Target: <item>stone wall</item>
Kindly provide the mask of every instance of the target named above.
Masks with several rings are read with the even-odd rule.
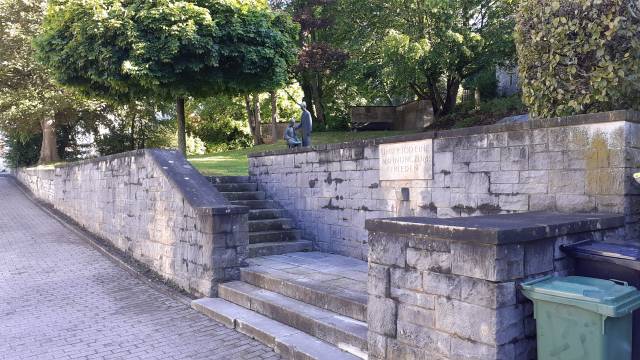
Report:
[[[623,233],[624,217],[608,215],[567,215],[551,213],[530,213],[450,219],[408,218],[367,221],[367,227],[370,231],[368,294],[368,325],[369,359],[469,359],[484,360],[515,359],[524,360],[536,358],[535,324],[532,303],[520,294],[519,284],[528,279],[554,274],[564,276],[572,273],[572,261],[560,251],[560,246],[582,240],[604,240],[615,239]]]
[[[26,168],[17,170],[15,177],[38,198],[49,204],[97,236],[102,238],[146,265],[163,277],[172,281],[185,290],[197,296],[216,296],[217,284],[227,280],[239,279],[239,268],[246,257],[248,242],[247,208],[232,206],[176,151],[142,150],[133,152],[47,168]]]
[[[352,126],[357,129],[364,128],[364,129],[407,130],[422,130],[433,123],[433,108],[430,101],[422,100],[410,102],[399,106],[362,106],[352,107],[350,111]]]
[[[364,226],[367,219],[401,216],[452,217],[546,210],[565,212],[600,212],[625,214],[629,238],[638,242],[640,207],[640,187],[632,179],[632,173],[640,170],[640,113],[629,110],[561,118],[532,120],[524,123],[497,125],[445,131],[420,133],[414,135],[312,147],[307,149],[285,150],[250,155],[250,174],[267,193],[288,210],[318,250],[366,259],[368,248],[367,233]],[[379,146],[386,143],[400,143],[424,139],[433,139],[433,178],[428,180],[396,181],[380,181]]]

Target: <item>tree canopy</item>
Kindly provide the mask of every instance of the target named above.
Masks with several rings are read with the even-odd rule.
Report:
[[[446,114],[453,109],[460,84],[465,79],[478,73],[487,67],[514,58],[515,48],[512,35],[515,22],[514,16],[517,3],[513,0],[459,0],[451,1],[429,0],[410,2],[395,0],[341,0],[338,12],[350,15],[338,18],[341,22],[336,25],[339,40],[349,51],[352,58],[352,65],[358,68],[360,77],[370,85],[377,88],[380,93],[397,93],[409,88],[418,98],[431,100],[436,114]]]
[[[150,1],[140,0],[125,1],[115,0],[52,0],[44,21],[44,30],[35,43],[40,59],[52,72],[55,79],[61,84],[75,88],[86,96],[104,98],[125,103],[146,98],[163,99],[178,99],[178,118],[184,115],[184,98],[211,96],[221,94],[237,94],[275,89],[289,79],[289,69],[296,59],[295,35],[297,30],[287,16],[269,10],[265,2],[222,0],[179,1],[169,0]]]
[[[286,17],[259,7],[241,6],[242,2],[204,0],[188,2],[181,1],[53,0],[50,4],[44,24],[44,33],[35,41],[42,62],[52,69],[55,79],[62,84],[77,88],[87,95],[126,101],[146,97],[174,98],[180,96],[202,97],[224,93],[241,93],[258,90],[268,90],[285,82],[288,77],[288,65],[295,60],[295,48],[291,38],[295,29]]]

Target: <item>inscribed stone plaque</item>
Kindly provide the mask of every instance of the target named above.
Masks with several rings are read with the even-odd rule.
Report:
[[[432,156],[433,152],[432,139],[409,142],[386,144],[381,144],[379,148],[380,162],[380,180],[424,180],[433,178],[433,160]]]

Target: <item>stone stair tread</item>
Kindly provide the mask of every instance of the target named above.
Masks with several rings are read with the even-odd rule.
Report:
[[[220,192],[226,199],[231,201],[240,200],[266,200],[266,194],[262,191],[246,191],[242,192]]]
[[[276,255],[293,252],[311,251],[313,248],[312,242],[307,240],[298,240],[296,241],[270,242],[251,244],[248,246],[249,252],[249,257],[267,256]]]
[[[263,243],[272,242],[295,241],[300,240],[301,231],[296,229],[290,229],[286,230],[265,231],[249,232],[249,240],[250,244]]]
[[[196,310],[222,323],[227,327],[232,328],[257,340],[272,348],[279,354],[286,358],[318,359],[355,360],[359,358],[317,338],[240,306],[219,298],[205,298],[192,301],[191,306]]]
[[[207,178],[210,182],[214,184],[221,183],[246,183],[250,182],[250,177],[248,176],[207,176]]]
[[[219,183],[213,184],[219,192],[233,192],[254,191],[258,191],[258,184],[253,182],[247,183]]]
[[[367,345],[367,323],[338,314],[288,297],[268,290],[263,289],[241,281],[235,281],[219,285],[219,297],[264,315],[328,342],[348,351],[366,353]]]
[[[252,266],[241,269],[241,279],[250,284],[330,311],[365,322],[368,297],[366,291],[359,291],[352,289],[335,286],[334,282],[341,278],[337,275],[331,275],[319,273],[311,275],[301,275],[288,272],[284,270],[274,269],[262,266]]]
[[[292,220],[288,218],[284,218],[279,218],[271,219],[249,220],[248,224],[250,232],[267,231],[275,231],[290,230],[294,230],[295,228],[292,223]]]
[[[233,205],[247,206],[251,209],[277,209],[277,205],[273,201],[269,200],[232,200],[229,202]]]
[[[281,209],[251,209],[249,212],[249,221],[258,220],[263,220],[280,218],[285,215],[285,211]]]

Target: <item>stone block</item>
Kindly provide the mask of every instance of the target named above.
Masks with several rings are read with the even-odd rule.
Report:
[[[434,168],[433,170],[434,174],[443,173],[448,173],[452,172],[453,158],[453,152],[443,152],[439,153],[437,152],[433,154],[433,164]]]
[[[451,272],[451,256],[449,252],[436,252],[416,249],[410,247],[407,251],[407,265],[421,271],[427,271],[447,274]]]
[[[492,184],[514,184],[519,182],[519,171],[496,171],[490,173],[490,180]]]
[[[423,285],[424,293],[434,295],[455,298],[459,299],[461,295],[461,278],[458,276],[438,273],[424,272],[423,275]]]
[[[387,337],[373,332],[369,331],[367,335],[368,341],[368,351],[369,357],[380,359],[386,359]]]
[[[406,263],[406,258],[407,238],[384,233],[369,233],[369,262],[370,262],[382,265],[392,266],[405,267]]]
[[[469,164],[469,171],[473,173],[480,172],[500,171],[500,162],[485,162],[479,161],[481,162],[474,162]]]
[[[554,195],[538,194],[531,194],[529,198],[529,211],[554,211],[556,207],[556,199]]]
[[[369,330],[381,335],[396,338],[397,309],[397,305],[395,301],[389,298],[385,298],[376,296],[369,296],[367,308],[367,322]]]
[[[507,133],[492,133],[487,135],[488,143],[488,147],[503,147],[507,146]]]
[[[499,195],[499,206],[501,210],[522,211],[527,211],[529,206],[529,195],[515,195],[517,194],[509,195]]]
[[[391,286],[406,289],[420,291],[422,290],[423,283],[423,279],[422,274],[420,271],[401,269],[395,268],[390,268],[390,278]]]
[[[390,297],[390,276],[389,267],[373,263],[369,263],[368,268],[368,280],[367,282],[368,292],[370,295],[374,295],[382,297]]]
[[[402,321],[398,321],[398,340],[403,343],[411,345],[408,349],[414,348],[426,351],[426,356],[418,359],[433,359],[435,355],[440,354],[445,356],[449,354],[450,350],[452,336],[432,328],[418,325]],[[407,359],[406,354],[396,352],[396,354],[403,357],[390,357],[390,359]],[[396,344],[401,346],[401,344]]]
[[[398,322],[405,322],[420,326],[425,327],[433,328],[435,323],[435,312],[436,311],[420,307],[416,307],[408,304],[399,303],[397,308],[398,314]]]
[[[499,148],[488,148],[486,149],[479,149],[478,152],[478,160],[482,162],[499,162],[501,158],[501,152]]]
[[[528,148],[525,146],[517,146],[515,147],[507,147],[501,149],[501,170],[528,170]]]
[[[468,277],[460,277],[460,286],[461,290],[459,299],[464,302],[492,309],[513,305],[517,304],[517,293],[516,282],[512,281],[506,282],[495,282]]]
[[[399,303],[402,303],[420,307],[427,309],[434,309],[435,303],[435,295],[404,289],[392,287],[391,290],[391,297]]]
[[[510,359],[525,360],[515,356],[514,348],[514,344],[507,344],[498,346],[485,344],[478,342],[465,339],[453,338],[451,341],[451,359],[462,359],[485,360],[512,360]]]
[[[533,275],[554,270],[554,241],[550,240],[543,240],[530,243],[524,245],[524,268],[525,276]]]
[[[516,339],[523,337],[524,329],[524,314],[523,307],[518,305],[494,309],[490,309],[452,299],[441,297],[436,302],[436,307],[435,311],[436,315],[436,329],[452,334],[456,335],[461,338],[484,343],[491,345],[500,345],[508,343]]]
[[[501,246],[479,245],[455,242],[451,244],[452,262],[452,273],[456,275],[460,275],[493,281],[505,281],[520,278],[524,275],[524,248],[520,245],[507,245]]]
[[[581,195],[585,194],[585,190],[586,172],[581,170],[575,171],[551,171],[549,174],[549,193],[553,194],[574,195]]]
[[[558,194],[556,197],[556,206],[557,210],[564,212],[591,212],[595,210],[596,206],[595,197],[586,195],[569,195]]]
[[[458,149],[454,149],[453,156],[453,162],[456,163],[469,163],[477,161],[477,150],[475,149],[466,149],[456,148]]]

